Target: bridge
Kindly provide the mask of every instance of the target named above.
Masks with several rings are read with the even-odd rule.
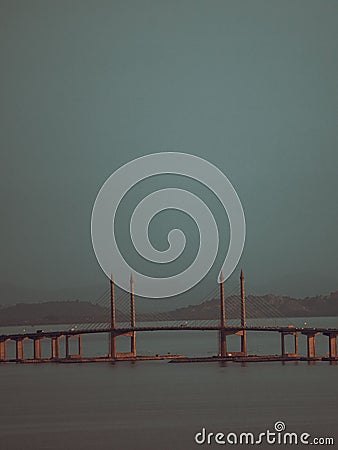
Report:
[[[105,322],[93,322],[74,326],[66,330],[26,332],[0,335],[0,362],[32,363],[55,362],[59,363],[76,362],[108,362],[145,360],[156,359],[169,359],[175,362],[208,361],[225,361],[229,360],[246,362],[253,361],[292,361],[305,360],[311,362],[319,360],[326,360],[332,362],[338,361],[337,348],[338,328],[312,327],[297,327],[280,323],[267,325],[257,324],[248,324],[247,313],[247,299],[245,293],[244,274],[241,270],[239,288],[240,294],[235,296],[233,291],[225,295],[225,281],[221,278],[221,283],[203,300],[214,299],[217,290],[219,305],[214,318],[210,319],[182,321],[169,313],[145,314],[140,314],[141,319],[140,323],[136,323],[136,314],[133,278],[131,278],[130,293],[124,293],[119,300],[120,309],[116,308],[115,284],[113,278],[110,281],[110,287],[99,299],[97,304],[103,306],[110,319]],[[218,332],[218,344],[217,349],[212,357],[189,358],[182,355],[165,354],[161,355],[141,355],[137,354],[136,338],[138,333],[160,331],[196,331],[200,332],[209,331]],[[278,333],[280,337],[280,355],[249,355],[247,351],[247,332],[271,332]],[[109,344],[106,356],[83,357],[82,336],[102,334],[107,335]],[[285,319],[276,308],[266,303],[261,297],[255,296],[255,304],[250,306],[250,317],[255,318],[270,316]],[[328,338],[328,351],[326,356],[316,355],[316,337],[319,333]],[[240,347],[238,352],[227,352],[227,336],[236,335],[240,337]],[[130,339],[130,351],[119,353],[117,349],[117,341],[122,336]],[[299,353],[298,341],[300,334],[306,336],[307,348],[307,355],[302,357]],[[50,357],[42,357],[41,346],[42,340],[50,340]],[[15,341],[15,357],[7,357],[7,343]],[[32,341],[34,354],[30,357],[25,354],[25,341]],[[293,352],[287,352],[285,342],[286,336],[293,336]],[[70,345],[71,340],[77,340],[77,353],[71,352]],[[62,340],[64,345],[64,355],[59,351]]]

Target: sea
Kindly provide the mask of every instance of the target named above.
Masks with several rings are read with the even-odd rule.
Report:
[[[257,447],[264,449],[276,447],[288,449],[308,446],[300,442],[300,435],[310,444],[316,439],[334,438],[334,444],[324,443],[320,448],[338,448],[338,364],[326,362],[232,362],[172,363],[165,360],[109,363],[36,364],[0,363],[0,450],[186,450],[202,448]],[[137,333],[137,354],[182,354],[188,356],[212,356],[218,353],[218,335],[212,331],[195,332],[182,329],[177,332],[169,331]],[[279,333],[248,332],[248,353],[253,354],[280,354]],[[105,334],[83,337],[83,354],[90,356],[104,356],[108,350],[108,340]],[[338,327],[338,318],[292,318],[294,326]],[[264,435],[260,443],[251,444],[239,443],[241,433],[253,433],[256,443],[260,434],[269,432],[270,440],[277,439],[274,443],[266,442]],[[316,339],[316,351],[318,355],[326,355],[328,351],[328,338],[319,334]],[[239,336],[228,337],[228,351],[239,351]],[[32,331],[31,327],[2,327],[0,333]],[[297,434],[298,444],[283,441],[286,432]],[[306,355],[306,338],[300,334],[299,341],[300,354]],[[120,338],[119,351],[128,350],[128,338]],[[43,356],[49,356],[50,344],[46,338],[43,343]],[[62,329],[62,326],[39,325],[35,327],[43,330]],[[32,354],[31,342],[25,342],[25,355]],[[14,343],[9,343],[7,352],[9,357],[14,355]],[[292,351],[292,337],[287,338],[287,351]],[[76,352],[76,338],[71,351]]]

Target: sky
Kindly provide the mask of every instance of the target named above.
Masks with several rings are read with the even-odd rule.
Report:
[[[249,289],[284,294],[305,296],[337,290],[338,230],[337,71],[338,6],[336,1],[218,0],[154,0],[40,1],[0,0],[0,140],[1,156],[0,175],[2,212],[1,223],[0,282],[42,290],[105,284],[106,279],[96,260],[91,244],[90,225],[92,207],[101,185],[120,166],[142,155],[165,151],[187,152],[206,159],[221,169],[233,184],[242,202],[247,224],[247,238],[240,265],[245,271]],[[153,224],[153,240],[161,247],[170,220],[165,217],[161,224]],[[195,232],[187,222],[187,234],[193,237]]]

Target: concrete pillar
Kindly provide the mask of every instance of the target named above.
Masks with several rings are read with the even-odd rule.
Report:
[[[23,339],[17,339],[16,342],[16,360],[23,360],[24,356],[23,345]]]
[[[282,331],[280,334],[281,340],[281,353],[282,357],[285,357],[286,356],[285,347],[285,335]]]
[[[242,327],[246,327],[246,310],[245,289],[245,285],[244,274],[242,270],[241,271],[240,277],[241,295],[241,325]],[[246,330],[243,330],[243,332],[241,336],[241,353],[246,356],[247,354],[247,341]]]
[[[226,338],[225,330],[224,329],[226,326],[226,314],[225,305],[224,284],[224,279],[223,272],[221,272],[220,277],[220,296],[221,318],[221,329],[219,333],[219,346],[220,344],[219,352],[221,356],[221,357],[225,357],[227,353]]]
[[[329,354],[330,358],[336,358],[337,356],[337,334],[333,333],[331,333],[328,335],[329,339]]]
[[[136,319],[135,309],[134,288],[134,283],[132,275],[131,274],[130,283],[130,324],[132,328],[136,328]],[[137,352],[136,351],[136,333],[134,330],[131,335],[131,351],[132,355],[136,357]]]
[[[6,341],[4,340],[5,341],[0,341],[0,361],[5,361],[6,359]]]
[[[79,357],[80,359],[82,356],[82,335],[80,334],[76,335],[65,335],[65,358],[68,359]],[[78,347],[77,354],[71,354],[70,349],[70,339],[74,339],[76,338],[77,340],[77,345]]]
[[[117,353],[116,336],[114,332],[111,332],[110,335],[110,357],[114,359],[115,357],[116,359]]]
[[[80,333],[78,336],[78,355],[81,359],[82,355],[82,336]]]
[[[131,351],[132,355],[136,357],[137,353],[136,348],[136,332],[133,332],[131,338]]]
[[[298,356],[298,333],[296,332],[281,332],[281,353],[283,357],[288,356]],[[294,337],[294,352],[290,354],[285,351],[285,336],[288,335],[293,335]]]
[[[247,339],[246,330],[243,330],[243,334],[241,336],[241,352],[245,357],[247,354]]]
[[[227,354],[226,336],[224,330],[220,330],[220,352],[219,352],[221,357],[225,357]]]
[[[116,336],[115,332],[116,326],[116,317],[115,302],[114,289],[114,285],[113,276],[111,276],[110,284],[111,298],[111,322],[110,343],[110,348],[109,352],[111,358],[116,358],[117,349],[116,346]]]
[[[69,340],[70,336],[68,335],[66,335],[65,338],[65,355],[66,359],[68,359],[70,355],[69,354]]]
[[[57,337],[52,337],[51,342],[51,359],[59,359],[59,338]]]
[[[41,359],[41,341],[38,337],[37,339],[34,339],[34,359]]]
[[[315,334],[308,334],[307,337],[307,352],[308,358],[314,358],[315,356]]]
[[[294,336],[294,352],[295,356],[298,356],[299,351],[298,338],[298,333],[295,333]]]

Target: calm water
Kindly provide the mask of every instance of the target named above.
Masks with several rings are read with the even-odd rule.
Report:
[[[169,450],[178,449],[223,448],[217,445],[199,446],[194,443],[194,434],[204,427],[209,431],[234,432],[249,431],[259,433],[272,428],[276,420],[284,420],[288,431],[307,432],[315,436],[338,436],[338,366],[322,363],[311,365],[304,363],[249,363],[245,365],[238,363],[207,363],[171,364],[157,360],[156,362],[104,364],[78,364],[60,365],[54,364],[26,365],[6,364],[0,365],[0,450],[60,449]],[[182,332],[138,335],[138,353],[182,353],[192,355],[216,354],[217,336],[211,332]],[[255,353],[279,353],[279,340],[276,335],[248,335],[249,351]],[[93,354],[104,354],[107,338],[98,335],[91,341],[84,340],[84,351]],[[312,325],[337,326],[337,318],[306,319]],[[327,350],[327,338],[318,337],[318,354],[325,354]],[[240,341],[233,339],[229,344],[235,350]],[[305,351],[305,339],[300,340],[301,351]],[[49,346],[46,340],[44,352],[48,354]],[[259,448],[274,448],[266,444]]]

